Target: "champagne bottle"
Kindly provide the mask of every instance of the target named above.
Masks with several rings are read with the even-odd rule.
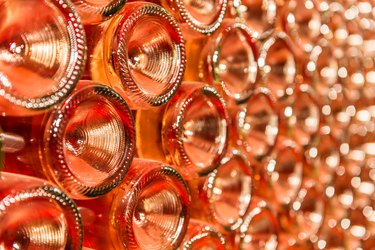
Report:
[[[253,91],[258,78],[258,71],[257,62],[259,54],[257,44],[253,30],[245,24],[237,22],[233,19],[225,19],[218,30],[213,33],[208,40],[201,54],[200,69],[195,69],[189,74],[195,74],[199,70],[202,81],[215,85],[219,89],[222,96],[229,102],[242,102],[249,98]]]
[[[194,250],[207,249],[223,250],[228,249],[226,246],[226,242],[224,236],[213,226],[205,222],[195,219],[191,219],[189,223],[187,231],[183,241],[178,249],[183,250]]]
[[[245,220],[240,229],[240,231],[237,237],[237,242],[239,249],[243,250],[248,249],[277,249],[279,242],[279,225],[276,216],[276,214],[272,207],[267,201],[262,199],[258,197],[253,196],[251,204],[251,208]]]
[[[44,180],[28,176],[2,172],[0,176],[0,248],[6,249],[82,249],[83,229],[80,214],[73,200],[62,191],[48,182]]]
[[[118,188],[107,194],[96,199],[76,201],[81,212],[85,231],[84,247],[96,249],[176,249],[182,241],[186,232],[188,226],[190,209],[190,195],[189,190],[184,180],[178,171],[174,168],[163,163],[139,158],[135,158],[128,173],[123,181]]]
[[[240,147],[243,148],[250,160],[254,164],[260,164],[272,151],[276,143],[280,128],[279,113],[276,106],[276,100],[269,90],[263,87],[260,87],[255,90],[252,96],[235,111],[232,120],[233,141]]]
[[[24,116],[42,110],[48,109],[64,100],[75,87],[82,73],[86,57],[86,44],[84,31],[80,22],[80,18],[69,1],[47,0],[49,1],[31,0],[26,2],[19,0],[2,0],[0,4],[0,14],[2,21],[0,27],[0,109],[1,115]]]
[[[89,49],[90,58],[89,69],[90,67],[89,78],[110,86],[118,92],[127,102],[132,109],[145,109],[164,104],[172,97],[179,88],[185,68],[185,42],[177,22],[166,10],[157,5],[145,2],[133,2],[125,5],[119,13],[111,19],[101,25],[89,25],[85,27],[88,39],[91,45]]]
[[[102,0],[98,1],[86,0],[71,0],[81,18],[83,24],[97,24],[109,19],[113,16],[120,11],[125,4],[127,0]]]
[[[192,218],[196,218],[214,225],[221,232],[225,235],[237,230],[243,222],[245,216],[249,211],[252,194],[253,178],[249,160],[237,149],[231,149],[222,160],[219,167],[210,173],[208,176],[200,177],[198,186],[199,200],[195,200],[191,203],[199,203],[193,207],[198,208],[191,211]]]
[[[184,82],[179,90],[166,106],[156,110],[138,110],[136,116],[136,127],[141,129],[136,129],[137,137],[137,152],[140,157],[152,159],[170,163],[183,168],[189,169],[201,175],[206,175],[216,168],[217,168],[225,154],[228,144],[229,119],[225,102],[215,88],[199,82]]]
[[[277,1],[273,0],[240,0],[236,1],[232,1],[231,7],[230,11],[232,16],[237,16],[241,22],[243,22],[256,31],[258,38],[262,40],[274,32],[278,13],[278,8]]]
[[[112,89],[90,81],[80,81],[76,90],[62,103],[57,107],[49,112],[42,115],[27,117],[0,117],[0,123],[5,133],[13,133],[23,138],[25,144],[22,149],[5,155],[5,167],[7,171],[47,178],[55,183],[75,199],[91,198],[107,193],[119,184],[124,177],[129,167],[133,157],[135,148],[135,137],[133,117],[125,101]]]
[[[285,99],[290,92],[296,82],[297,68],[297,62],[295,54],[292,48],[291,42],[287,35],[283,32],[276,32],[266,40],[262,44],[260,48],[260,55],[258,60],[258,64],[260,72],[262,86],[270,88],[271,93],[276,97],[277,101]]]

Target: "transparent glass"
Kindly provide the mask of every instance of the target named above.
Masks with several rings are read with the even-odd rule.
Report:
[[[83,24],[96,24],[104,21],[110,18],[118,12],[119,12],[124,5],[128,1],[124,0],[71,0],[76,9],[80,16]]]
[[[276,21],[278,8],[275,0],[234,0],[233,3],[234,11],[239,18],[240,21],[245,23],[256,31],[256,36],[261,40],[274,31]]]
[[[227,8],[228,0],[211,0],[207,1],[191,0],[152,0],[160,4],[171,13],[173,13],[174,16],[179,22],[183,28],[185,34],[189,35],[190,34],[196,32],[200,34],[210,34],[214,32],[220,26],[226,12]]]
[[[344,14],[344,9],[340,3],[336,2],[326,3],[327,7],[323,12],[323,21],[322,32],[325,38],[330,41],[331,44],[336,47],[345,46],[349,35]]]
[[[7,249],[78,249],[82,249],[83,233],[83,229],[80,214],[75,204],[72,199],[59,189],[48,182],[44,180],[27,176],[2,172],[0,178],[0,249]]]
[[[164,104],[174,95],[180,86],[185,68],[185,42],[176,20],[163,8],[154,4],[143,2],[134,2],[126,4],[122,9],[120,13],[106,23],[90,29],[88,33],[88,39],[92,40],[95,44],[92,49],[91,55],[90,72],[92,79],[109,85],[122,95],[132,109],[145,109]]]
[[[294,233],[298,241],[312,240],[315,239],[323,223],[325,211],[325,205],[327,202],[325,199],[323,192],[323,186],[318,182],[313,181],[309,180],[310,181],[304,181],[303,185],[291,207],[292,218],[295,218],[296,223],[296,227],[291,229]]]
[[[16,152],[5,154],[5,163],[7,171],[32,175],[40,177],[45,177],[56,183],[72,197],[76,199],[92,198],[109,192],[121,182],[130,166],[135,150],[135,135],[133,117],[131,112],[125,101],[114,90],[90,81],[80,81],[76,89],[66,100],[53,110],[43,115],[28,117],[1,117],[0,122],[4,132],[13,133],[23,138],[24,142],[24,147]]]
[[[223,96],[229,100],[233,100],[239,102],[246,100],[252,93],[256,82],[258,78],[258,66],[257,68],[258,51],[253,30],[245,24],[233,21],[235,19],[225,19],[218,30],[214,33],[206,43],[201,56],[201,62],[200,71],[204,81],[218,86]]]
[[[289,140],[285,140],[278,143],[273,152],[263,167],[265,175],[264,177],[266,182],[268,183],[267,188],[269,190],[261,190],[257,191],[257,195],[261,196],[264,195],[269,195],[274,203],[275,209],[280,206],[287,205],[294,201],[302,185],[303,176],[304,162],[301,153],[295,143]],[[266,193],[270,191],[270,194]]]
[[[170,100],[166,106],[156,110],[138,110],[136,117],[136,127],[142,127],[142,130],[137,130],[137,150],[140,157],[153,159],[171,163],[181,167],[190,169],[202,175],[206,175],[218,166],[225,154],[228,143],[228,127],[229,121],[226,104],[215,88],[199,82],[184,82],[175,96]]]
[[[306,74],[312,85],[322,101],[319,102],[325,105],[328,101],[327,94],[334,84],[336,84],[338,80],[338,76],[339,64],[338,59],[335,54],[332,47],[328,43],[326,40],[320,40],[317,45],[313,48],[309,57],[309,60],[306,66]]]
[[[276,100],[267,88],[258,88],[245,104],[241,106],[238,112],[236,113],[235,118],[232,123],[234,125],[235,137],[238,137],[237,144],[243,147],[250,158],[250,160],[254,160],[258,163],[262,161],[272,151],[279,133],[279,115],[276,106]]]
[[[322,36],[320,31],[322,22],[321,18],[321,14],[317,5],[314,0],[288,0],[284,8],[281,18],[283,28],[285,31],[298,47],[304,52],[309,53],[312,49],[318,40]]]
[[[291,42],[286,34],[282,32],[276,32],[263,43],[260,48],[260,55],[258,60],[258,64],[262,80],[262,84],[270,89],[272,94],[279,100],[285,97],[287,93],[287,89],[291,87],[295,84],[295,80],[297,72],[295,55],[292,49]]]
[[[189,223],[187,231],[183,241],[178,249],[183,250],[199,250],[203,249],[208,250],[223,250],[227,249],[226,246],[226,242],[224,236],[213,226],[205,222],[193,219],[191,219]]]
[[[239,151],[232,148],[222,160],[219,167],[213,171],[206,177],[202,177],[200,181],[199,187],[200,207],[203,208],[199,211],[192,211],[192,217],[200,217],[194,214],[202,214],[204,220],[207,220],[221,230],[226,232],[233,231],[239,228],[243,221],[244,217],[248,211],[250,204],[252,193],[253,179],[250,163],[244,155]]]
[[[309,85],[305,84],[300,84],[295,88],[289,104],[281,111],[281,120],[286,122],[286,131],[280,132],[284,135],[286,135],[297,143],[300,147],[304,148],[312,144],[316,137],[319,132],[319,128],[321,123],[320,108],[314,91]]]
[[[306,149],[305,154],[306,159],[311,165],[311,170],[305,172],[309,177],[316,180],[325,187],[332,183],[336,172],[339,167],[341,162],[340,145],[339,143],[331,133],[331,130],[329,126],[323,126],[320,130],[318,136],[316,140],[310,147]]]
[[[0,25],[0,31],[2,35],[0,39],[0,112],[4,115],[27,115],[36,111],[50,108],[65,99],[70,92],[74,89],[82,73],[86,57],[85,34],[78,15],[69,1],[32,0],[25,2],[21,0],[1,0],[0,5],[0,14],[2,21]]]
[[[85,231],[85,238],[84,247],[98,249],[175,249],[179,246],[183,239],[187,229],[189,220],[190,200],[190,195],[189,190],[183,178],[177,170],[160,162],[143,159],[135,158],[128,173],[123,181],[117,189],[97,199],[76,201],[81,212]]]
[[[251,209],[246,218],[240,229],[238,240],[237,238],[239,249],[243,250],[270,249],[277,249],[279,242],[279,226],[277,221],[276,214],[272,207],[265,201],[258,198],[253,197],[251,204]]]

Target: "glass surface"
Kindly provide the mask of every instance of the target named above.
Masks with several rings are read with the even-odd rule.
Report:
[[[24,107],[28,109],[41,109],[49,107],[59,102],[73,90],[80,76],[85,58],[84,39],[84,33],[78,17],[71,5],[63,1],[58,2],[45,0],[41,1],[31,0],[27,2],[16,0],[0,2],[0,15],[3,20],[0,25],[0,31],[2,35],[0,39],[0,95],[12,104]],[[0,109],[8,110],[7,106]],[[37,8],[39,14],[34,14]]]

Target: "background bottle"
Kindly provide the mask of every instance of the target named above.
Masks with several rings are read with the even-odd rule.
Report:
[[[205,222],[193,219],[191,219],[189,223],[187,231],[183,241],[178,249],[185,250],[214,249],[218,250],[222,250],[226,249],[226,242],[224,237],[216,228],[209,224]]]
[[[16,0],[9,0],[0,2],[2,21],[0,27],[1,36],[0,41],[0,111],[2,115],[25,115],[49,108],[64,100],[75,87],[82,73],[86,57],[86,44],[84,31],[78,15],[70,2],[66,1],[46,1],[32,0],[27,2]],[[34,11],[38,9],[38,14]]]
[[[86,26],[86,33],[91,45],[89,49],[90,57],[90,77],[94,80],[110,86],[118,92],[127,102],[132,109],[145,109],[164,104],[172,97],[179,88],[185,68],[185,42],[177,22],[168,12],[158,5],[145,2],[134,2],[126,4],[118,14],[103,24],[95,26]]]
[[[23,149],[13,153],[6,153],[5,158],[5,169],[9,171],[47,178],[57,184],[71,196],[76,199],[95,197],[108,192],[120,183],[127,171],[133,158],[135,147],[135,137],[133,117],[126,103],[116,92],[109,88],[89,81],[81,81],[76,90],[62,103],[55,109],[43,115],[27,117],[0,117],[1,122],[4,132],[13,133],[24,138],[25,145]]]
[[[192,218],[196,218],[214,225],[217,229],[225,235],[237,230],[243,222],[245,216],[248,212],[250,205],[252,194],[253,179],[250,163],[246,157],[237,149],[231,149],[221,161],[219,166],[207,176],[200,177],[198,187],[199,199],[191,201],[196,204],[195,209],[191,211]]]
[[[0,178],[0,247],[8,249],[82,249],[83,229],[80,214],[74,202],[63,192],[55,186],[44,180],[26,176],[2,172]]]
[[[78,206],[81,213],[85,231],[84,247],[99,249],[176,249],[182,241],[187,229],[189,221],[190,205],[190,195],[189,190],[184,180],[180,174],[175,168],[159,162],[135,158],[128,173],[122,183],[113,191],[97,199],[77,201]]]
[[[256,40],[254,32],[250,27],[233,19],[225,19],[218,30],[213,33],[208,40],[205,45],[200,56],[199,68],[192,68],[184,74],[186,79],[188,74],[194,75],[198,72],[202,81],[216,86],[219,90],[222,96],[226,99],[227,103],[232,102],[236,103],[245,101],[252,93],[258,78],[258,71],[257,62],[259,54]]]

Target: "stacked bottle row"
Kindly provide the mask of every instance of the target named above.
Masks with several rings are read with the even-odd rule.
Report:
[[[203,249],[330,249],[372,249],[375,238],[374,175],[375,162],[374,45],[375,5],[370,1],[306,1],[288,0],[187,2],[175,1],[109,1],[105,2],[53,0],[42,1],[0,0],[1,31],[0,46],[0,108],[1,142],[3,171],[0,178],[0,246],[6,249]]]

